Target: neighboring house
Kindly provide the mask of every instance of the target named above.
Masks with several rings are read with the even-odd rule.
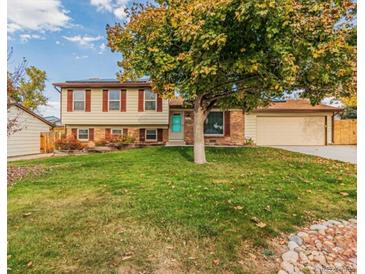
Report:
[[[114,80],[87,80],[85,81],[67,81],[63,83],[55,83],[54,86],[60,88],[61,98],[61,122],[65,126],[67,135],[73,135],[81,141],[93,146],[96,141],[106,139],[113,135],[132,135],[138,143],[151,143],[193,144],[193,110],[184,104],[183,100],[179,98],[168,100],[162,99],[151,91],[151,84],[147,81],[140,81],[120,83]],[[209,113],[205,123],[206,144],[235,145],[244,145],[248,140],[259,145],[326,145],[332,143],[332,133],[333,115],[340,110],[334,107],[323,105],[311,106],[307,100],[290,100],[279,102],[273,102],[269,107],[260,109],[247,113],[238,108],[225,111],[214,109]]]
[[[40,153],[40,137],[41,133],[48,132],[52,129],[54,125],[40,116],[19,104],[13,103],[8,110],[8,119],[17,119],[17,127],[19,130],[9,136],[7,140],[7,156],[9,157],[25,155],[34,154]]]
[[[47,116],[43,118],[57,126],[60,126],[61,125],[61,121],[58,117],[54,116]]]

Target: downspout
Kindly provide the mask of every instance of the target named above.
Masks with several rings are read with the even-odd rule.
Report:
[[[62,124],[62,95],[61,90],[58,89],[57,86],[54,86],[54,88],[60,95],[60,116],[61,126]],[[64,127],[65,129],[65,126]]]

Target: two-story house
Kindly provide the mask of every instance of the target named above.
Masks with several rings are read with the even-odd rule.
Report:
[[[53,84],[61,94],[61,123],[65,126],[67,135],[73,135],[79,140],[93,146],[96,141],[107,139],[114,135],[126,135],[133,136],[138,143],[152,144],[156,143],[193,144],[193,123],[194,119],[193,110],[185,105],[181,98],[166,100],[151,91],[151,82],[145,81],[130,81],[122,83],[115,80],[96,80],[70,81]],[[205,140],[207,144],[232,145],[244,145],[248,140],[259,145],[326,145],[332,143],[334,113],[339,111],[338,108],[320,104],[313,107],[307,100],[289,100],[273,102],[270,106],[247,113],[240,108],[225,110],[214,109],[209,114],[205,122]]]
[[[111,80],[99,80],[75,81],[67,81],[63,83],[54,83],[53,85],[59,88],[61,100],[60,106],[61,110],[61,123],[65,126],[67,135],[73,134],[79,141],[88,142],[90,146],[96,141],[108,138],[113,135],[128,135],[132,136],[139,142],[165,143],[168,137],[169,111],[168,101],[163,99],[151,91],[151,85],[146,81],[120,83],[119,81]]]

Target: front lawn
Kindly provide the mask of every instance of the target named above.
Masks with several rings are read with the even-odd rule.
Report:
[[[275,251],[271,249],[270,241],[280,234],[294,231],[297,227],[318,219],[331,218],[348,218],[356,215],[356,166],[348,164],[271,148],[207,148],[208,165],[195,165],[192,161],[192,148],[155,147],[111,153],[63,157],[10,163],[17,166],[40,165],[49,170],[40,176],[30,175],[8,189],[8,266],[12,273],[36,272],[41,273],[68,272],[79,273],[241,273],[257,271],[275,256]]]

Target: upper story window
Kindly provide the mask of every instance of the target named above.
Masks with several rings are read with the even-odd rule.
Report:
[[[204,134],[207,135],[223,135],[224,133],[224,113],[222,112],[210,112],[207,117],[204,124]]]
[[[145,110],[156,110],[156,98],[157,98],[156,94],[151,91],[147,90],[145,92]]]
[[[120,107],[120,91],[114,90],[113,91],[109,91],[109,110],[112,111],[114,110],[119,111]]]
[[[85,92],[81,90],[76,90],[78,91],[74,91],[73,96],[73,109],[76,111],[84,111],[85,109]]]

